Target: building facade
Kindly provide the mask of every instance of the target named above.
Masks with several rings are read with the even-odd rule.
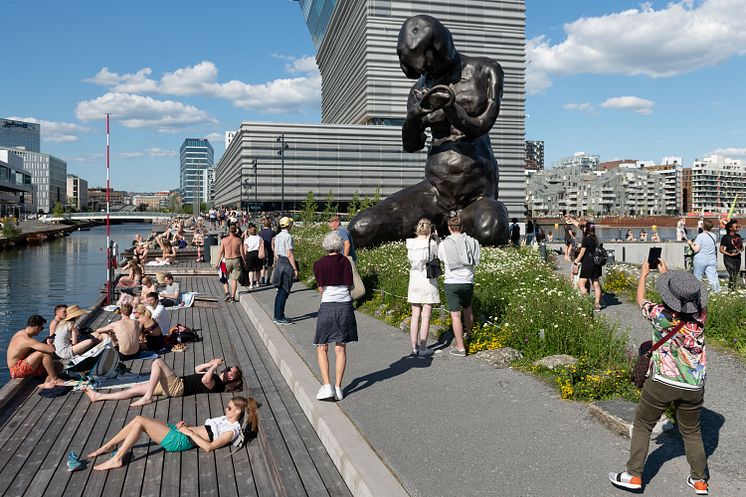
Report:
[[[584,170],[597,170],[599,167],[600,157],[597,155],[592,155],[582,152],[578,152],[571,156],[562,158],[552,164],[552,168],[570,168],[579,167]]]
[[[88,182],[75,175],[68,174],[66,178],[67,189],[66,190],[68,205],[78,211],[83,211],[84,208],[87,208],[88,200]]]
[[[207,139],[195,138],[186,138],[180,148],[180,187],[179,189],[183,202],[188,204],[199,203],[206,195],[205,190],[207,186],[204,181],[204,171],[214,166],[214,154],[213,147]]]
[[[680,162],[673,162],[668,164],[664,163],[659,165],[647,166],[644,169],[660,176],[661,180],[661,184],[665,197],[665,213],[669,215],[678,215],[684,213],[682,202],[681,181],[681,167]]]
[[[107,205],[106,195],[107,189],[102,187],[96,188],[89,188],[87,193],[88,199],[88,203],[87,203],[89,210],[96,211],[105,210]],[[109,202],[111,211],[115,211],[120,209],[125,205],[125,197],[128,195],[123,191],[117,191],[112,189],[110,192]]]
[[[691,170],[691,181],[692,201],[691,210],[699,212],[710,212],[717,213],[729,210],[735,200],[736,212],[746,212],[746,161],[727,158],[721,155],[712,155],[694,161]]]
[[[137,208],[141,208],[144,206],[146,210],[157,211],[163,211],[169,207],[169,200],[171,195],[171,191],[162,191],[151,194],[134,194],[132,197],[132,204]]]
[[[31,213],[35,211],[33,204],[33,195],[32,174],[23,168],[23,161],[19,156],[7,149],[0,149],[0,217],[11,216],[20,217],[20,215],[27,212]]]
[[[40,124],[8,119],[0,119],[0,147],[17,148],[33,152],[40,152]]]
[[[67,189],[66,181],[67,171],[67,165],[65,161],[51,155],[14,148],[7,149],[23,160],[23,168],[31,174],[34,187],[34,209],[48,213],[59,203],[64,209],[66,205]]]
[[[243,206],[256,202],[263,204],[265,209],[279,209],[284,196],[286,210],[300,206],[310,190],[319,201],[331,192],[336,201],[347,202],[357,193],[363,196],[372,196],[378,188],[382,196],[389,195],[422,179],[426,155],[424,151],[412,154],[402,151],[400,127],[383,126],[259,123],[246,122],[242,124],[216,169],[214,205]],[[284,173],[279,139],[282,133],[288,148],[284,151]],[[257,161],[257,177],[254,177],[253,160]]]
[[[402,72],[396,51],[399,30],[406,18],[419,14],[433,15],[452,32],[457,49],[467,55],[489,57],[499,61],[505,72],[504,91],[500,115],[490,134],[500,178],[497,197],[506,204],[511,215],[522,215],[525,190],[523,172],[525,159],[525,0],[424,0],[403,1],[391,0],[300,0],[300,6],[317,51],[316,60],[321,73],[322,109],[322,124],[343,126],[368,125],[392,128],[391,133],[399,133],[406,114],[406,103],[413,81],[406,78]],[[330,156],[354,154],[355,150],[330,150]],[[405,186],[423,179],[421,173]],[[374,148],[379,147],[376,137],[369,145]],[[355,168],[355,164],[339,164],[339,167]],[[401,149],[401,142],[391,146]]]
[[[526,170],[537,171],[544,169],[544,141],[526,140],[525,145],[525,165],[524,167]]]

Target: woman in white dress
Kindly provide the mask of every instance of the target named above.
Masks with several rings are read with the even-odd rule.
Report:
[[[433,355],[433,350],[427,347],[431,312],[434,304],[440,304],[440,299],[437,278],[427,278],[426,263],[438,254],[438,241],[433,235],[433,228],[430,220],[423,218],[418,222],[416,230],[416,238],[406,239],[406,244],[410,266],[410,271],[408,291],[408,301],[412,307],[412,316],[410,326],[410,335],[413,354],[422,357]]]

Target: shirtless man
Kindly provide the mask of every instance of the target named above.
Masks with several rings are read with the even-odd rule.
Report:
[[[139,346],[140,324],[139,322],[130,318],[133,309],[131,304],[125,303],[120,308],[121,316],[120,320],[109,324],[96,330],[94,334],[95,338],[104,339],[103,334],[113,334],[115,341],[118,345],[118,349],[121,360],[126,360],[135,359],[139,354]]]
[[[50,323],[49,329],[50,333],[50,336],[53,336],[58,325],[63,324],[67,316],[67,304],[57,304],[54,309],[54,319]]]
[[[53,359],[54,348],[48,337],[43,344],[34,338],[42,331],[47,321],[41,316],[33,315],[28,318],[26,327],[14,334],[9,343],[7,350],[7,364],[10,371],[11,378],[22,378],[34,376],[44,376],[45,372],[48,377],[40,388],[51,388],[65,383],[57,376]]]
[[[226,269],[231,283],[231,291],[229,291],[227,282],[223,284],[225,295],[225,301],[232,301],[237,302],[236,295],[238,282],[241,272],[241,263],[245,255],[244,245],[241,239],[237,235],[237,226],[231,225],[229,229],[229,234],[221,240],[215,268],[218,269],[223,258],[225,258]]]

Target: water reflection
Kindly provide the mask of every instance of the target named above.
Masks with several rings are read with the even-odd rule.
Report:
[[[51,321],[54,305],[60,303],[77,304],[84,308],[91,306],[99,296],[106,277],[105,260],[106,235],[104,226],[85,231],[78,231],[65,238],[20,249],[0,252],[0,352],[3,358],[0,362],[0,386],[9,379],[5,353],[7,344],[12,334],[24,327],[29,314],[39,314]],[[112,239],[118,242],[121,250],[129,246],[136,233],[148,234],[151,224],[126,224],[112,227]],[[42,334],[49,332],[45,329]]]

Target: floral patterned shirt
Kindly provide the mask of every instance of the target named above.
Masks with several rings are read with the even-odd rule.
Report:
[[[704,326],[706,319],[706,312],[694,316],[697,321],[686,323],[672,338],[667,341],[652,354],[653,379],[677,388],[692,390],[701,389],[704,385],[706,373],[706,357],[704,335]],[[645,301],[642,306],[642,313],[644,317],[651,321],[653,328],[652,340],[654,344],[668,333],[672,327],[676,326],[680,322],[678,313],[672,311],[661,304]]]

